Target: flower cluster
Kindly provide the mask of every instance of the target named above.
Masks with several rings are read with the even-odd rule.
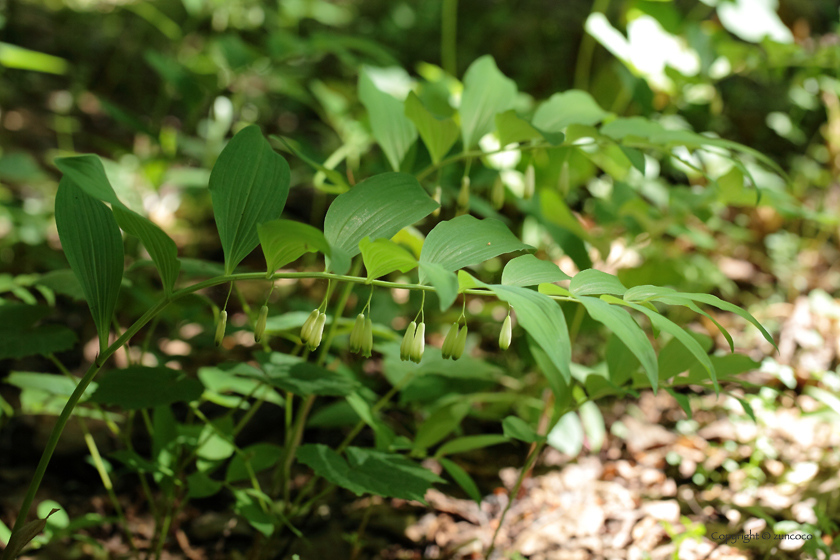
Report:
[[[320,345],[326,320],[326,314],[315,308],[309,316],[302,327],[301,334],[301,339],[312,352]]]
[[[458,321],[451,326],[442,346],[442,358],[449,359],[458,360],[464,352],[468,330],[467,326],[459,327]]]
[[[421,321],[419,325],[413,320],[409,325],[405,333],[400,349],[400,358],[404,361],[410,360],[416,363],[421,362],[425,347],[425,323]]]
[[[364,314],[360,313],[357,317],[350,335],[350,350],[354,353],[360,353],[365,357],[370,357],[373,343],[372,322],[370,318],[365,318]]]

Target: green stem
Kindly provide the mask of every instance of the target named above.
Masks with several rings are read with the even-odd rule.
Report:
[[[121,347],[141,328],[169,304],[169,300],[162,299],[150,309],[128,329],[111,345],[104,350],[89,368],[76,387],[58,418],[49,438],[25,496],[14,527],[14,532],[19,532],[25,523],[30,508],[64,428],[69,420],[75,407],[83,394],[100,369],[102,365],[117,349]]]
[[[583,37],[579,48],[576,66],[574,85],[575,89],[588,90],[592,60],[595,46],[595,41],[594,37],[584,30]],[[605,13],[609,5],[611,0],[594,0],[590,15],[596,13]]]
[[[443,69],[452,76],[456,76],[457,70],[456,58],[457,50],[457,18],[458,0],[443,0],[441,24],[441,60]]]

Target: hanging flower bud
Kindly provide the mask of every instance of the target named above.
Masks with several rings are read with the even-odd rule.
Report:
[[[268,308],[267,305],[263,305],[260,310],[256,323],[254,333],[254,338],[256,343],[260,342],[263,336],[265,331],[268,312]]]
[[[440,185],[437,185],[434,190],[433,198],[435,202],[437,202],[439,206],[433,211],[432,216],[437,217],[440,213],[441,208],[440,206],[442,198],[442,189]]]
[[[311,351],[317,349],[321,342],[326,320],[326,314],[320,312],[312,327],[310,335],[307,341],[308,346]]]
[[[358,314],[353,327],[351,331],[349,344],[351,352],[356,353],[360,352],[362,345],[365,317],[363,313]]]
[[[491,192],[491,202],[494,209],[499,210],[504,206],[505,198],[505,187],[502,181],[501,177],[497,177],[497,178],[493,185]]]
[[[405,333],[400,349],[400,357],[402,361],[407,361],[410,357],[410,352],[416,330],[416,324],[413,320],[408,326]]]
[[[512,334],[511,318],[509,314],[505,319],[502,326],[499,339],[499,345],[500,349],[505,350],[509,348],[511,342]]]
[[[464,325],[458,334],[457,338],[453,346],[452,357],[455,361],[459,359],[463,353],[465,347],[468,331],[467,327],[468,326]]]
[[[568,195],[570,187],[570,169],[568,161],[564,161],[561,170],[559,178],[559,189],[564,197]]]
[[[441,352],[444,359],[449,359],[451,356],[453,347],[458,335],[459,328],[458,323],[453,323],[448,333],[445,338],[442,348]]]
[[[535,190],[535,169],[532,163],[526,170],[525,175],[524,188],[523,193],[523,197],[525,200],[529,200],[533,197]]]
[[[461,213],[465,213],[469,209],[470,199],[470,179],[467,175],[462,178],[462,182],[459,194],[457,198],[458,211]]]
[[[422,321],[417,327],[411,347],[410,352],[410,358],[413,362],[418,363],[421,361],[424,351],[425,345],[425,341],[424,337],[425,333],[425,325]]]
[[[226,325],[227,315],[227,311],[221,311],[218,319],[216,332],[215,335],[215,343],[216,347],[220,347],[224,338]]]
[[[319,309],[313,310],[304,323],[302,328],[300,337],[305,344],[311,335],[314,324],[320,314]]]
[[[368,317],[364,322],[363,333],[361,337],[361,345],[362,355],[367,358],[371,356],[373,341],[372,324],[372,320]]]

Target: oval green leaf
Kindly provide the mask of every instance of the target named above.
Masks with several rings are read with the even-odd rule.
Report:
[[[258,224],[257,229],[260,243],[266,259],[268,272],[273,272],[296,260],[308,252],[320,252],[327,256],[330,256],[330,248],[323,233],[318,229],[306,224],[289,220],[278,219]]]
[[[516,83],[502,74],[491,56],[485,55],[474,61],[467,70],[464,77],[464,90],[462,95],[460,109],[462,135],[465,149],[472,148],[486,134],[494,129],[496,114],[509,110],[513,107],[517,92]]]
[[[349,267],[349,259],[360,253],[359,242],[367,236],[373,241],[380,238],[391,238],[404,227],[411,225],[425,217],[437,208],[438,204],[429,196],[413,176],[403,173],[390,172],[371,177],[359,183],[349,191],[337,197],[330,206],[326,214],[324,229],[325,236],[333,252],[338,252],[346,258],[340,267],[335,254],[331,258],[330,269],[339,274],[345,273]]]
[[[571,279],[557,265],[552,262],[539,259],[533,255],[528,254],[515,258],[508,262],[503,271],[502,280],[502,285],[525,286],[532,286],[544,283],[548,284],[559,281]]]
[[[290,182],[290,172],[288,164],[282,156],[274,151],[256,126],[252,125],[241,130],[226,145],[215,164],[211,173],[209,185],[215,218],[225,257],[225,274],[231,274],[237,265],[259,244],[257,225],[280,217],[288,195]]]
[[[108,346],[108,333],[122,278],[124,265],[123,241],[114,215],[103,203],[88,195],[69,178],[65,177],[60,182],[55,204],[55,221],[62,247],[73,271],[82,287],[98,332],[101,352]]]

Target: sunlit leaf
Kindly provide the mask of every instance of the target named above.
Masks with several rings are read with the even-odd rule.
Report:
[[[417,260],[407,251],[389,239],[378,239],[374,242],[364,237],[359,245],[367,272],[368,280],[372,280],[388,274],[397,270],[404,273],[417,267]]]
[[[411,225],[425,217],[437,208],[438,204],[429,196],[414,177],[408,174],[391,172],[377,175],[360,182],[349,191],[337,197],[330,206],[325,217],[324,234],[333,252],[330,267],[334,273],[344,274],[349,266],[349,259],[360,253],[359,242],[367,236],[372,241],[381,238],[391,238],[404,227]],[[340,268],[335,261],[337,251],[348,257]]]
[[[578,124],[590,126],[601,122],[609,113],[601,109],[589,93],[578,90],[572,90],[561,93],[556,93],[538,107],[532,120],[533,126],[542,131],[553,132],[560,132],[570,124]]]
[[[557,265],[552,262],[539,259],[532,255],[524,255],[513,259],[507,263],[503,271],[502,280],[502,285],[525,286],[531,286],[538,285],[542,283],[551,283],[571,279]]]
[[[406,153],[417,138],[418,132],[414,124],[406,115],[406,107],[402,101],[379,89],[370,76],[370,69],[363,67],[359,75],[359,97],[370,115],[370,124],[374,137],[382,148],[386,155],[394,171],[399,171],[401,163]]]
[[[466,266],[475,265],[502,254],[532,248],[518,240],[502,222],[492,219],[479,220],[469,214],[447,221],[441,222],[428,234],[421,253],[420,262],[437,264],[450,271],[455,271]],[[423,277],[421,268],[421,282]]]
[[[575,458],[579,454],[583,447],[584,433],[579,416],[574,412],[569,412],[563,415],[548,435],[547,440],[548,444],[565,454]]]
[[[658,373],[658,364],[655,352],[646,334],[633,319],[628,312],[613,306],[597,298],[585,296],[578,299],[584,305],[592,318],[603,324],[618,337],[639,360],[646,372],[652,387],[655,391],[659,380]]]
[[[457,140],[459,135],[459,130],[457,125],[451,118],[439,119],[426,108],[414,92],[410,92],[405,102],[405,114],[416,126],[422,139],[428,150],[433,163],[437,164],[446,155]]]
[[[605,294],[622,295],[628,290],[616,276],[594,269],[587,269],[575,275],[570,283],[569,290],[574,296],[581,296],[599,294]]]
[[[330,256],[330,248],[322,232],[318,229],[303,223],[279,219],[259,224],[257,228],[260,243],[266,259],[268,272],[273,272],[296,260],[308,252],[320,252],[326,256]]]
[[[467,70],[464,76],[464,90],[461,98],[460,113],[464,148],[471,148],[477,144],[480,139],[494,128],[496,114],[511,109],[514,103],[517,91],[516,84],[500,72],[493,58],[488,54],[475,60]]]

